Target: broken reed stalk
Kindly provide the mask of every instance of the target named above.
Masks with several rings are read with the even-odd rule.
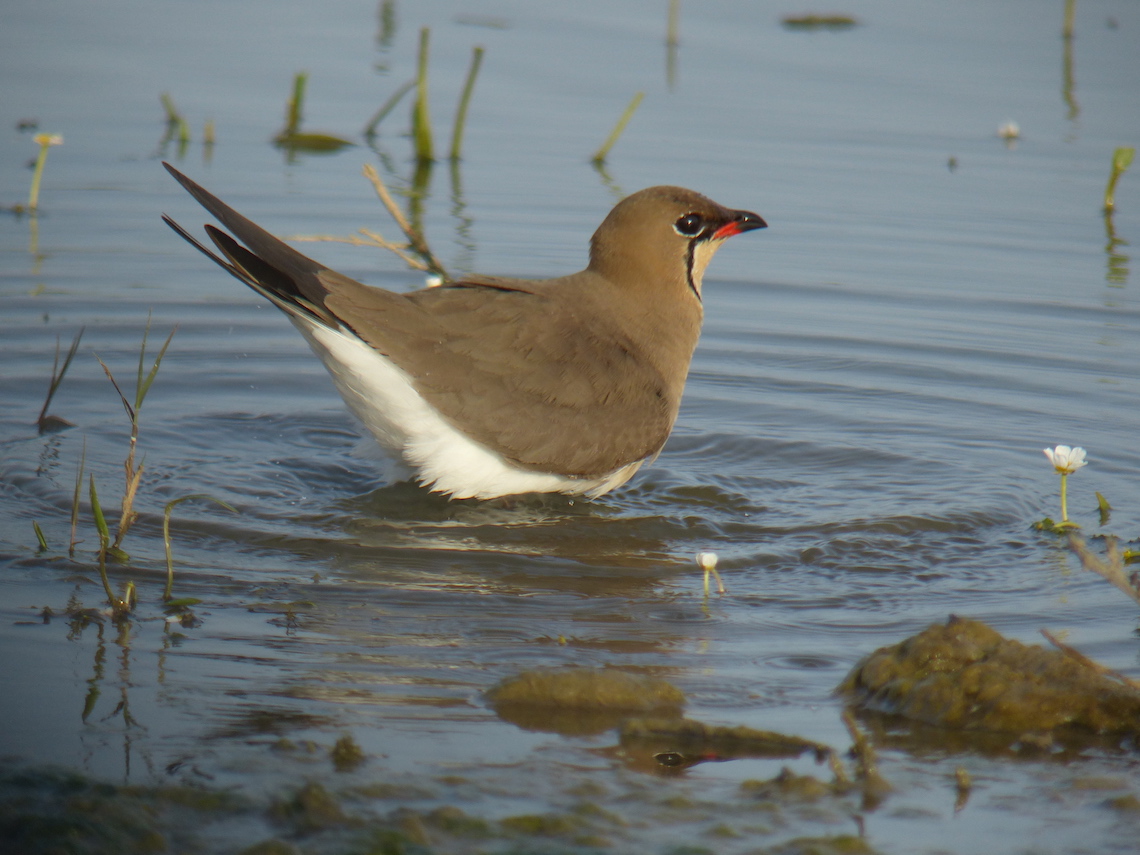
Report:
[[[1106,187],[1104,201],[1104,212],[1109,213],[1114,212],[1115,204],[1114,194],[1119,178],[1125,173],[1132,163],[1135,155],[1135,149],[1131,147],[1117,147],[1114,152],[1111,171],[1108,183]]]
[[[426,240],[420,231],[414,228],[395,203],[376,169],[369,164],[365,164],[363,168],[364,175],[372,184],[382,203],[401,229],[409,241],[409,248],[421,258],[426,265],[426,270],[441,276],[446,280],[450,279],[445,269],[432,252]]]
[[[28,211],[34,213],[38,208],[38,200],[43,173],[49,148],[63,143],[63,135],[42,133],[36,135],[33,139],[40,147],[35,163],[32,180],[29,192],[29,198],[27,207]]]
[[[416,84],[417,93],[413,111],[412,127],[416,160],[422,163],[434,161],[434,154],[428,100],[428,82],[427,78],[429,51],[430,29],[425,27],[420,30],[420,37]]]
[[[37,418],[37,425],[40,433],[50,430],[73,426],[73,423],[59,417],[48,415],[48,409],[55,394],[63,380],[74,358],[86,327],[81,327],[76,335],[60,368],[59,362],[60,350],[60,343],[58,337],[49,387],[43,406]]]
[[[168,127],[168,138],[176,135],[180,144],[185,145],[190,141],[190,133],[189,124],[174,103],[169,93],[164,92],[159,95],[166,114],[166,120]]]
[[[607,139],[593,157],[592,162],[598,166],[605,162],[609,152],[620,137],[644,96],[644,92],[638,91],[633,97]]]
[[[392,252],[413,269],[435,274],[449,282],[450,277],[443,266],[432,252],[424,236],[408,219],[396,203],[374,167],[366,163],[363,167],[364,176],[371,182],[381,202],[407,238],[407,243],[395,243],[386,239],[377,232],[364,228],[358,229],[361,236],[305,235],[289,236],[290,241],[317,241],[345,243],[351,245],[376,247]]]
[[[416,86],[417,80],[413,78],[400,86],[381,106],[365,126],[363,133],[365,137],[375,136],[377,127],[380,123],[409,91]]]
[[[1069,533],[1069,546],[1076,552],[1084,568],[1101,576],[1140,604],[1140,592],[1133,586],[1124,570],[1124,560],[1120,551],[1118,538],[1112,537],[1105,537],[1107,561],[1101,560],[1089,547],[1085,539],[1075,533]]]
[[[1082,666],[1091,670],[1099,675],[1120,681],[1124,684],[1133,688],[1140,688],[1140,682],[1127,677],[1091,659],[1076,649],[1062,642],[1049,629],[1039,629],[1041,634],[1062,653]]]
[[[295,73],[292,95],[287,103],[286,112],[286,124],[279,137],[288,137],[298,133],[301,125],[302,119],[303,104],[308,74],[304,71]]]
[[[289,236],[288,240],[294,242],[334,242],[357,246],[365,246],[383,249],[396,255],[412,269],[429,272],[428,265],[406,251],[410,246],[406,243],[400,244],[389,241],[377,232],[364,228],[358,230],[361,236],[355,235],[340,236],[334,235],[297,235]]]
[[[469,103],[483,58],[484,50],[480,45],[473,48],[473,53],[467,76],[457,108],[451,143],[450,159],[455,162],[461,158],[461,147]]]

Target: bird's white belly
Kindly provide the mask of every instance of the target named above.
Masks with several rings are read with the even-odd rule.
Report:
[[[290,317],[329,371],[337,388],[352,412],[385,448],[401,456],[416,472],[419,480],[429,489],[449,494],[454,498],[489,498],[529,492],[555,492],[596,497],[625,483],[645,461],[635,461],[606,476],[590,479],[533,471],[516,466],[496,452],[462,434],[421,397],[405,372],[351,332],[333,329],[296,315]]]

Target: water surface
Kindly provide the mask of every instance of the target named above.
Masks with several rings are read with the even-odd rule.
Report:
[[[311,852],[368,851],[356,826],[336,826],[306,837],[268,808],[313,780],[338,796],[348,812],[382,826],[403,810],[459,809],[489,826],[483,844],[429,824],[430,851],[758,851],[796,838],[854,834],[859,813],[869,844],[884,852],[1132,852],[1137,815],[1109,804],[1139,794],[1133,753],[995,758],[938,745],[883,745],[879,765],[895,791],[877,810],[849,802],[761,809],[740,782],[774,777],[782,765],[827,779],[811,760],[710,762],[662,777],[622,756],[612,731],[576,737],[521,728],[496,716],[482,693],[527,667],[612,666],[667,678],[688,694],[690,717],[793,733],[845,750],[850,743],[832,690],[859,657],[958,612],[1031,644],[1046,627],[1105,665],[1137,676],[1136,606],[1078,566],[1061,541],[1030,526],[1057,511],[1057,480],[1040,451],[1059,442],[1087,447],[1091,464],[1070,479],[1070,510],[1087,532],[1140,538],[1140,311],[1127,241],[1140,240],[1140,198],[1133,173],[1122,178],[1112,221],[1100,209],[1113,148],[1140,141],[1140,100],[1134,87],[1140,14],[1124,1],[1078,4],[1076,39],[1060,39],[1061,11],[1034,3],[858,3],[859,27],[836,33],[785,30],[780,6],[684,3],[676,55],[667,54],[664,3],[391,3],[387,19],[373,2],[151,4],[119,0],[97,8],[67,1],[13,9],[1,35],[0,200],[22,201],[34,146],[15,122],[29,117],[67,141],[50,153],[38,217],[0,220],[0,560],[4,768],[36,774],[57,766],[111,784],[191,786],[244,799],[227,813],[168,808],[161,828],[172,850],[235,851],[276,834]],[[412,72],[419,27],[432,27],[432,107],[442,147],[473,44],[486,47],[459,169],[436,164],[422,207],[426,235],[453,269],[550,277],[581,267],[589,234],[620,195],[654,183],[682,184],[765,216],[771,228],[729,242],[706,278],[707,319],[676,430],[659,459],[626,487],[593,503],[558,498],[450,503],[404,482],[369,452],[320,366],[281,314],[187,248],[157,220],[163,210],[190,226],[205,218],[159,166],[161,155],[277,234],[347,234],[364,225],[395,234],[359,170],[372,162],[402,191],[413,174],[403,106],[387,120],[375,145],[289,159],[271,145],[294,71],[311,72],[305,128],[351,136]],[[129,384],[149,313],[153,348],[178,327],[142,414],[140,519],[125,543],[132,561],[112,576],[139,585],[140,606],[128,630],[39,615],[102,604],[86,502],[75,559],[67,559],[71,497],[81,451],[107,506],[118,502],[128,433],[122,409],[95,356]],[[231,503],[240,513],[189,501],[175,509],[176,594],[199,599],[193,627],[163,622],[162,505],[197,492]],[[302,249],[369,283],[402,290],[422,282],[391,257],[334,243]],[[51,409],[77,426],[47,437],[34,430],[58,337],[65,346],[82,326],[84,343]],[[587,163],[631,95],[647,96],[601,174]],[[161,147],[163,90],[188,114],[195,142]],[[524,815],[578,816],[576,830],[537,836],[494,823]],[[729,594],[704,602],[694,554],[717,551]],[[364,765],[338,773],[326,753],[345,734],[366,752]],[[955,812],[954,774],[961,766],[976,782],[965,809]],[[208,157],[199,142],[205,119],[216,122],[218,142]],[[1013,145],[995,133],[1010,118],[1023,130]],[[1101,528],[1095,491],[1115,508]],[[4,781],[13,803],[33,791]],[[37,552],[34,520],[50,546]]]

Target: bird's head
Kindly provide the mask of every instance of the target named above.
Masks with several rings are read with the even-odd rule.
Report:
[[[590,269],[621,286],[659,288],[664,284],[682,286],[700,301],[703,273],[716,250],[726,238],[768,225],[759,215],[748,211],[729,209],[694,191],[672,186],[654,186],[630,195],[616,205],[591,238]]]

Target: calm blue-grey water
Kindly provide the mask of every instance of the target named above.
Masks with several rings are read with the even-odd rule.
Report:
[[[588,737],[529,731],[497,718],[481,693],[524,668],[560,665],[614,666],[663,676],[685,691],[693,718],[796,733],[844,749],[850,744],[832,690],[859,657],[957,612],[1032,644],[1045,627],[1109,667],[1139,673],[1136,605],[1079,566],[1062,541],[1030,526],[1057,513],[1057,479],[1040,450],[1059,443],[1086,447],[1091,463],[1069,479],[1070,514],[1089,532],[1140,538],[1140,282],[1132,257],[1140,237],[1140,171],[1123,175],[1111,220],[1101,210],[1113,149],[1140,143],[1140,9],[1125,0],[1077,3],[1075,39],[1061,39],[1063,3],[851,3],[860,25],[841,31],[790,31],[780,16],[810,10],[770,3],[682,2],[677,49],[665,48],[667,3],[441,2],[51,2],[7,8],[0,34],[0,205],[24,202],[36,148],[21,119],[66,139],[48,155],[38,217],[0,216],[0,762],[7,771],[63,767],[109,783],[202,785],[250,799],[236,814],[169,818],[169,849],[231,852],[289,830],[265,806],[317,780],[362,818],[454,806],[489,823],[520,814],[578,815],[590,833],[519,842],[527,851],[754,852],[795,838],[854,833],[858,802],[759,815],[740,782],[775,775],[783,761],[733,760],[658,778],[623,760],[612,731]],[[473,45],[486,47],[458,168],[437,162],[421,207],[425,233],[453,269],[547,277],[581,268],[589,235],[621,195],[655,183],[681,184],[764,216],[771,228],[729,241],[706,276],[706,323],[676,430],[659,460],[601,501],[448,502],[399,481],[369,452],[320,366],[282,315],[182,243],[157,218],[164,211],[195,230],[206,218],[158,164],[162,156],[276,234],[350,234],[362,226],[396,234],[359,170],[372,162],[398,192],[411,186],[408,102],[387,117],[371,147],[360,135],[366,120],[414,71],[419,28],[431,27],[431,110],[442,152]],[[994,758],[934,749],[884,749],[879,764],[895,793],[861,817],[869,844],[884,852],[1131,852],[1138,832],[1135,814],[1105,804],[1139,792],[1134,755],[1091,754],[1074,761]],[[127,420],[96,355],[132,388],[148,314],[152,352],[178,327],[140,417],[141,518],[123,544],[133,559],[112,578],[137,582],[141,604],[129,631],[40,620],[41,609],[102,605],[87,501],[74,560],[67,559],[71,498],[81,454],[109,509],[121,496]],[[272,146],[295,71],[309,71],[304,129],[345,135],[359,144],[332,155],[286,155]],[[381,251],[314,242],[300,248],[352,276],[392,289],[418,288],[423,279]],[[163,623],[163,504],[199,492],[233,504],[237,516],[201,500],[174,509],[175,594],[200,600],[190,629]],[[77,426],[47,437],[34,430],[59,338],[64,349],[82,326],[83,344],[50,409]],[[646,97],[601,173],[588,162],[635,91]],[[293,840],[304,852],[368,851],[348,826]],[[695,553],[717,551],[729,594],[703,603]],[[165,143],[160,93],[168,92],[192,126],[189,147]],[[350,734],[369,757],[355,772],[335,772],[324,752]],[[432,832],[432,851],[518,851],[494,835],[483,845]],[[955,812],[954,770],[964,767],[976,782],[965,810]],[[200,143],[207,119],[217,126],[212,152]],[[1018,123],[1020,140],[997,137],[1005,121]],[[1115,509],[1102,528],[1095,492]],[[280,737],[314,750],[273,751]],[[580,809],[584,801],[605,805],[606,820]],[[792,768],[828,778],[805,759]],[[38,552],[33,520],[49,542]]]

